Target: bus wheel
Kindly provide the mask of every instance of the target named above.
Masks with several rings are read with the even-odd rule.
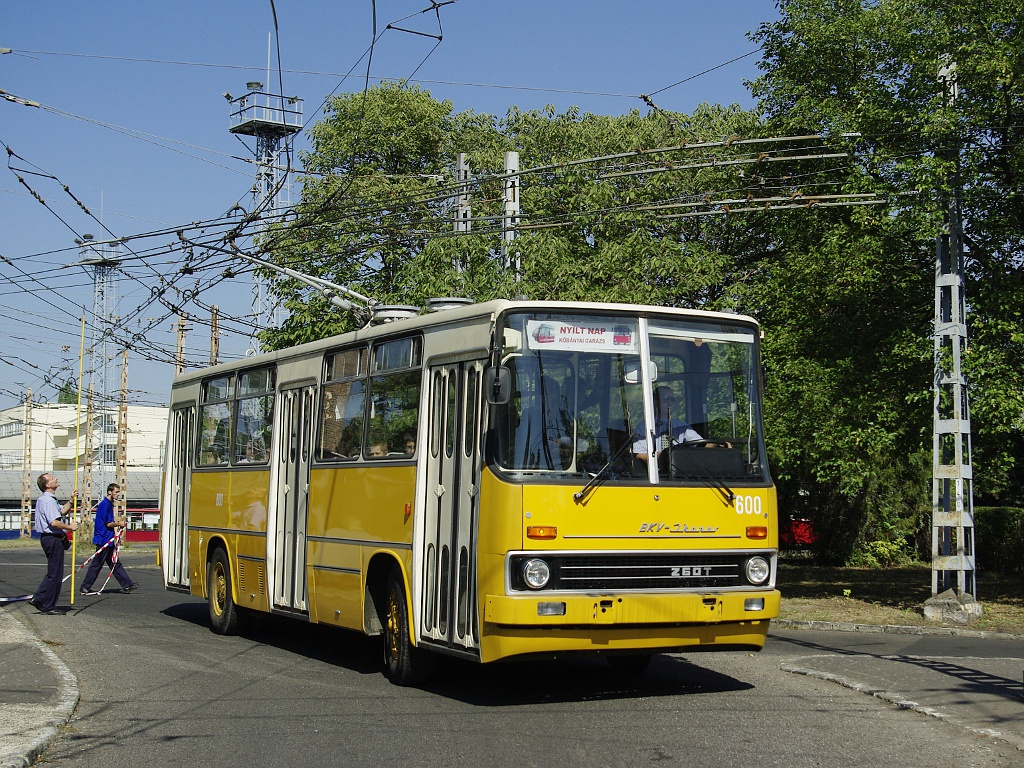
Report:
[[[635,654],[631,655],[613,655],[607,657],[607,661],[611,669],[616,672],[632,675],[638,675],[644,673],[648,668],[653,658],[653,654]]]
[[[393,571],[388,578],[385,608],[384,635],[384,653],[385,675],[392,683],[402,686],[414,685],[426,679],[430,674],[431,661],[427,652],[413,647],[410,638],[410,621],[403,581],[399,572]]]
[[[208,566],[208,574],[207,583],[209,612],[212,628],[215,633],[225,635],[236,634],[239,628],[239,610],[233,601],[231,579],[227,556],[223,549],[218,548],[214,552]]]

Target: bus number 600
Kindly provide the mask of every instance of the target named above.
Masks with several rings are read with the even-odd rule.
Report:
[[[762,514],[762,498],[759,496],[735,496],[735,505],[737,514],[758,515]]]

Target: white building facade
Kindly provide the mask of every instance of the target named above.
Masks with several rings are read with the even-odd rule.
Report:
[[[0,530],[20,523],[21,507],[27,478],[29,495],[33,501],[39,494],[35,479],[44,472],[54,472],[62,482],[58,495],[65,498],[75,486],[82,490],[88,483],[91,506],[104,497],[107,483],[117,482],[118,409],[111,409],[89,415],[75,404],[32,404],[30,409],[24,404],[0,410]],[[165,445],[168,413],[165,407],[129,405],[127,409],[126,462],[126,494],[129,509],[134,505],[155,506],[159,497],[159,480]],[[86,457],[86,447],[91,442],[90,456]]]

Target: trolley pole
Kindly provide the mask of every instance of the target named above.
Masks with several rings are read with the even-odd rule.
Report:
[[[95,409],[92,383],[90,383],[87,390],[85,428],[84,436],[82,494],[81,493],[82,508],[83,540],[91,539],[94,528],[92,511],[93,507],[93,467],[94,445],[93,435],[95,414]]]

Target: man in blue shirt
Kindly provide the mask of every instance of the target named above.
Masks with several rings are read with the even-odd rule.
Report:
[[[114,539],[117,528],[126,526],[126,521],[122,518],[115,518],[113,502],[118,498],[121,490],[118,484],[112,483],[107,486],[106,496],[97,506],[95,511],[93,543],[97,548],[80,590],[81,595],[93,594],[92,587],[103,565],[109,565],[113,575],[122,588],[122,592],[126,594],[138,589],[138,584],[132,580],[121,562],[115,558],[117,554]]]
[[[72,508],[71,499],[62,506],[57,501],[53,493],[59,485],[57,478],[51,473],[44,473],[37,478],[37,485],[42,493],[36,502],[34,527],[36,532],[40,534],[40,541],[47,560],[47,573],[30,601],[42,614],[53,615],[59,614],[56,607],[63,581],[64,553],[63,539],[67,531],[77,531],[77,524],[73,519],[68,524],[62,521],[62,516],[70,512]]]

